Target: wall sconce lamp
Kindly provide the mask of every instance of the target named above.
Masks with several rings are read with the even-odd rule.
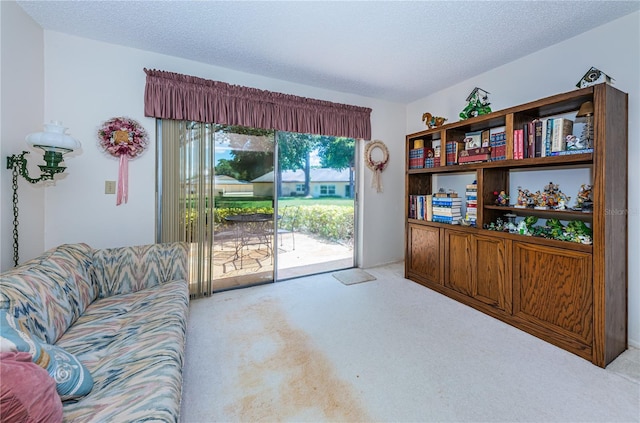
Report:
[[[584,118],[585,124],[582,132],[580,141],[584,148],[593,148],[593,143],[594,133],[593,122],[594,106],[592,101],[586,101],[581,105],[579,110],[576,115],[577,118]]]
[[[17,266],[19,258],[18,239],[18,197],[17,193],[18,185],[18,175],[22,176],[30,183],[34,184],[41,181],[53,180],[55,175],[64,171],[66,168],[60,165],[63,159],[63,155],[81,147],[80,142],[65,133],[67,128],[63,127],[60,122],[52,122],[44,125],[44,132],[38,132],[27,135],[26,139],[27,143],[44,151],[44,155],[45,165],[39,165],[41,172],[40,176],[33,178],[28,174],[26,155],[30,153],[26,150],[19,154],[13,155],[7,157],[7,169],[12,169],[13,178],[12,182],[13,198],[14,230],[13,228],[14,265]]]

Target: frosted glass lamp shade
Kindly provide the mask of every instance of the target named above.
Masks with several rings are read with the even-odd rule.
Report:
[[[27,143],[35,147],[40,148],[46,151],[56,151],[64,154],[80,148],[81,146],[79,141],[65,133],[66,129],[60,122],[52,122],[44,125],[44,132],[38,132],[27,135],[26,139]]]

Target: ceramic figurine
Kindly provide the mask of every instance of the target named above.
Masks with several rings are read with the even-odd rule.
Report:
[[[525,221],[523,219],[517,226],[517,230],[518,234],[525,235],[530,235],[529,230]]]
[[[499,191],[501,192],[494,191],[494,195],[498,195],[495,201],[495,204],[499,206],[508,206],[509,204],[509,197],[504,190]]]
[[[584,203],[592,203],[591,196],[592,186],[588,184],[582,184],[576,198],[576,204],[575,209],[579,210],[583,209]]]
[[[518,187],[518,195],[515,206],[513,207],[520,208],[524,208],[528,207],[531,202],[530,199],[530,194],[528,190],[524,189],[524,190],[520,187]]]
[[[542,193],[538,190],[533,196],[535,207],[533,208],[541,210],[546,210],[547,208],[546,201],[546,197],[544,193]]]
[[[447,120],[446,118],[437,116],[433,116],[431,113],[427,112],[425,113],[424,113],[422,117],[422,121],[426,124],[429,129],[443,125]]]
[[[566,196],[562,191],[559,191],[557,197],[557,204],[556,209],[560,210],[564,210],[567,209],[567,205],[569,202],[571,197]]]
[[[491,113],[491,108],[489,107],[488,96],[489,93],[482,89],[477,87],[476,86],[472,92],[469,95],[466,100],[468,104],[459,115],[460,119],[463,120],[474,117],[486,114]]]

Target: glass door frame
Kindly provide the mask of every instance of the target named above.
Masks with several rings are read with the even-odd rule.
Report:
[[[281,278],[279,274],[280,271],[279,260],[278,246],[280,242],[280,237],[285,236],[278,231],[278,219],[280,215],[279,209],[280,205],[280,197],[278,191],[278,176],[280,149],[278,131],[276,131],[275,136],[274,169],[274,177],[273,204],[274,214],[277,218],[274,221],[274,267],[274,282],[282,282],[300,277],[311,276],[317,274],[333,272],[346,269],[358,267],[359,257],[359,203],[360,167],[358,159],[360,155],[362,140],[354,139],[353,162],[353,167],[352,171],[353,179],[353,185],[349,185],[353,192],[353,237],[351,257],[352,265],[345,267],[338,267],[312,273]]]

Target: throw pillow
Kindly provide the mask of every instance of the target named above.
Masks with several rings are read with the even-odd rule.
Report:
[[[20,328],[16,319],[5,310],[0,310],[0,352],[26,352],[31,354],[33,362],[44,368],[55,381],[57,391],[63,401],[79,398],[89,393],[93,386],[93,380],[88,370],[76,357],[60,347],[48,344]]]
[[[57,393],[55,381],[48,375],[47,371],[32,362],[31,354],[24,352],[5,352],[0,354],[0,408],[2,412],[2,422],[11,423],[16,422],[40,422],[53,423],[62,422],[63,412],[61,399]]]

